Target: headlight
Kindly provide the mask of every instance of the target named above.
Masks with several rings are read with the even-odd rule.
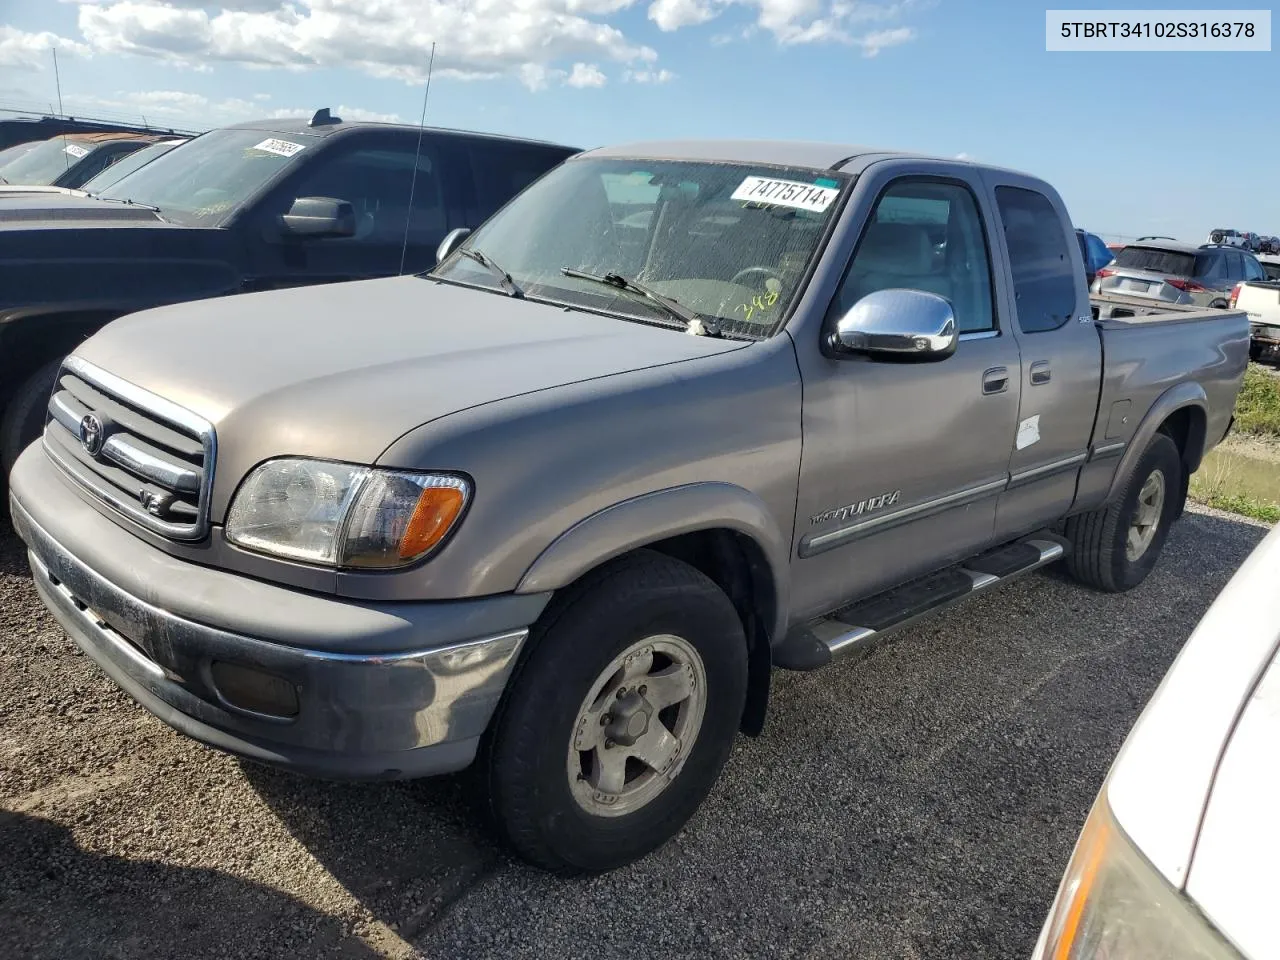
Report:
[[[393,568],[420,560],[438,546],[457,522],[470,498],[470,484],[462,476],[395,471],[305,459],[281,459],[265,462],[250,474],[233,500],[226,522],[226,537],[233,543],[244,548],[290,559],[336,567]]]
[[[1045,935],[1043,952],[1036,955],[1047,960],[1103,960],[1109,958],[1144,960],[1238,960],[1239,955],[1196,908],[1193,902],[1168,883],[1133,845],[1112,816],[1104,790],[1089,816],[1065,875]]]

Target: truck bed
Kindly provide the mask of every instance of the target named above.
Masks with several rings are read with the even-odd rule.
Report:
[[[1150,298],[1108,293],[1091,293],[1089,297],[1093,319],[1100,321],[1119,320],[1149,322],[1168,322],[1205,319],[1222,315],[1225,311],[1221,309],[1171,303]]]
[[[1236,393],[1248,359],[1250,333],[1247,315],[1243,310],[1166,305],[1164,309],[1142,315],[1111,317],[1094,321],[1103,346],[1103,370],[1098,429],[1095,445],[1130,439],[1139,414],[1150,409],[1162,395],[1176,390],[1185,391],[1188,397],[1202,393],[1206,416],[1203,450],[1208,450],[1224,436],[1231,419]],[[1111,301],[1139,298],[1107,298]]]

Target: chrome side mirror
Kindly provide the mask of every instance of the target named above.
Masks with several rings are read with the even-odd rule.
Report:
[[[436,251],[436,264],[443,262],[461,243],[471,232],[471,228],[459,227],[449,232],[439,244]]]
[[[945,359],[954,353],[958,343],[958,331],[951,303],[940,295],[913,289],[883,289],[866,295],[838,320],[829,338],[829,347],[837,355],[864,354],[877,359],[905,361],[936,361]]]

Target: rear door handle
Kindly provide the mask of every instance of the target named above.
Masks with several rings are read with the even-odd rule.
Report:
[[[1001,393],[1007,390],[1009,378],[1007,368],[1003,366],[998,366],[984,371],[982,379],[982,392],[987,395]]]
[[[1051,378],[1051,369],[1049,361],[1042,361],[1033,362],[1030,368],[1030,381],[1032,385],[1041,385],[1050,382]]]

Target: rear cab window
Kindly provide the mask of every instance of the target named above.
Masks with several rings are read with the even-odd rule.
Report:
[[[1060,329],[1074,315],[1077,295],[1074,270],[1066,235],[1058,212],[1046,196],[1034,190],[1016,187],[999,186],[995,191],[1009,255],[1015,294],[1015,305],[1020,329],[1026,334]]]

